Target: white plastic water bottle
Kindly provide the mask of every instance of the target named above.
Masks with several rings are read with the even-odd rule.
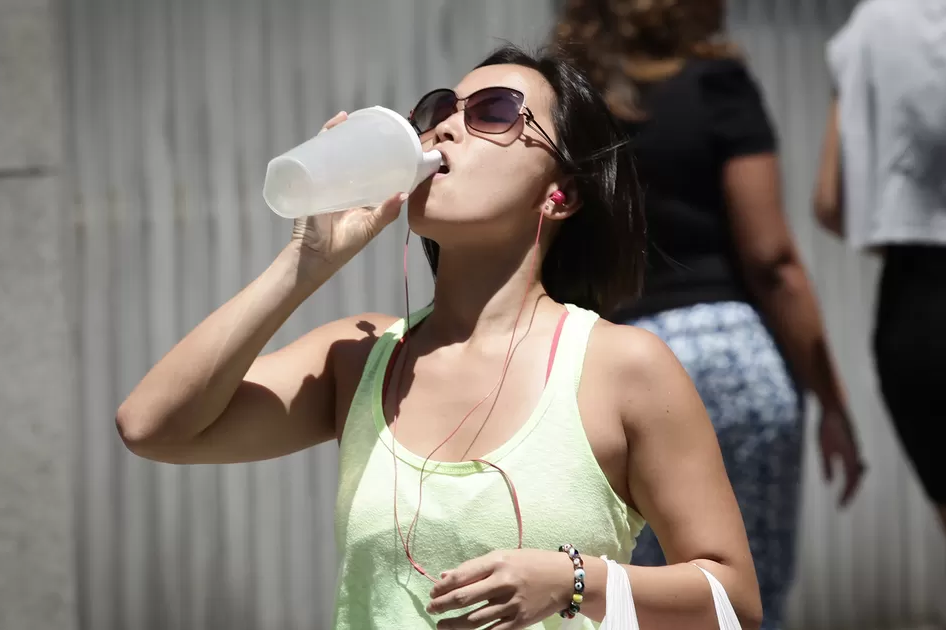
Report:
[[[342,210],[347,208],[378,205],[399,192],[410,193],[422,182],[437,172],[442,164],[440,151],[423,152],[417,133],[408,121],[398,113],[383,107],[371,107],[353,112],[341,123],[270,161],[263,186],[263,197],[269,207],[280,216],[294,218]]]

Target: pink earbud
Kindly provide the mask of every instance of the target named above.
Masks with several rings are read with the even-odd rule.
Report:
[[[566,201],[566,195],[560,190],[556,190],[550,197],[552,202],[558,205],[563,205]]]

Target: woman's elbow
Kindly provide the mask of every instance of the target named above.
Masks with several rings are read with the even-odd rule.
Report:
[[[771,294],[779,293],[798,284],[799,277],[804,277],[806,272],[803,265],[794,248],[786,247],[777,250],[751,256],[744,256],[742,262],[742,270],[745,282],[750,291],[758,298],[764,298]]]
[[[760,589],[752,558],[747,555],[747,559],[731,562],[699,560],[692,562],[715,576],[724,586],[733,608],[743,630],[759,630],[763,622],[763,610]]]
[[[155,429],[156,423],[145,413],[135,410],[127,401],[121,405],[116,413],[115,420],[116,429],[120,438],[127,449],[134,454],[144,458],[159,461],[164,461],[161,455],[165,440],[161,438],[160,431]]]
[[[126,445],[130,445],[138,443],[145,438],[145,433],[143,429],[144,424],[141,420],[140,416],[131,409],[126,400],[117,410],[115,418],[116,428],[122,440]]]
[[[119,407],[115,417],[115,423],[118,434],[123,443],[128,450],[137,455],[143,456],[154,440],[153,432],[148,430],[146,419],[134,411],[126,403]]]
[[[739,618],[740,624],[743,630],[759,630],[763,622],[763,609],[757,584],[753,589],[754,596],[749,598],[750,601],[744,605],[737,615]]]
[[[763,610],[760,589],[753,563],[741,564],[734,568],[737,572],[737,590],[730,599],[743,630],[759,630],[763,622]]]
[[[739,572],[742,586],[740,602],[740,607],[737,613],[743,630],[758,630],[762,626],[764,613],[762,604],[760,587],[754,563],[750,558],[739,563]]]
[[[843,218],[841,208],[834,200],[824,198],[824,196],[817,196],[814,201],[813,206],[815,218],[824,229],[838,236],[843,236]]]

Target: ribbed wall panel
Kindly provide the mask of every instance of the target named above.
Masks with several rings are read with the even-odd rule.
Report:
[[[267,159],[313,134],[335,111],[380,103],[405,112],[421,92],[452,83],[498,41],[539,42],[552,22],[549,0],[75,0],[63,3],[73,205],[67,235],[75,258],[68,277],[80,360],[81,409],[76,480],[81,627],[87,630],[326,629],[334,584],[332,525],[337,449],[325,446],[275,462],[225,467],[154,466],[126,454],[110,421],[118,404],[145,371],[193,326],[265,268],[286,240],[290,225],[266,210],[259,193]],[[869,458],[871,472],[856,504],[840,516],[820,478],[813,431],[809,432],[797,587],[792,599],[793,628],[902,627],[933,619],[946,588],[946,549],[880,407],[868,350],[877,263],[850,255],[814,228],[808,204],[829,93],[823,60],[823,43],[850,11],[851,0],[743,0],[733,3],[732,25],[764,87],[782,138],[787,207],[805,258],[811,265]],[[305,304],[276,337],[274,348],[335,317],[367,310],[402,313],[401,249],[406,228],[402,220]],[[430,297],[431,282],[418,246],[410,261],[414,305]]]

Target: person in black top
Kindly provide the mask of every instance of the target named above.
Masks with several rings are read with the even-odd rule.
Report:
[[[629,296],[608,318],[646,328],[669,344],[694,381],[714,423],[724,459],[744,517],[760,584],[765,618],[762,628],[778,628],[793,572],[803,425],[801,388],[812,390],[821,404],[820,443],[826,476],[830,479],[834,460],[840,459],[846,476],[840,504],[852,499],[864,471],[841,384],[831,359],[817,303],[781,207],[777,141],[758,88],[734,46],[720,37],[724,19],[723,0],[569,0],[555,34],[556,43],[579,62],[606,97],[614,113],[626,122],[643,188],[649,235],[643,296]],[[634,564],[654,565],[666,562],[656,538],[645,530],[634,553]]]

